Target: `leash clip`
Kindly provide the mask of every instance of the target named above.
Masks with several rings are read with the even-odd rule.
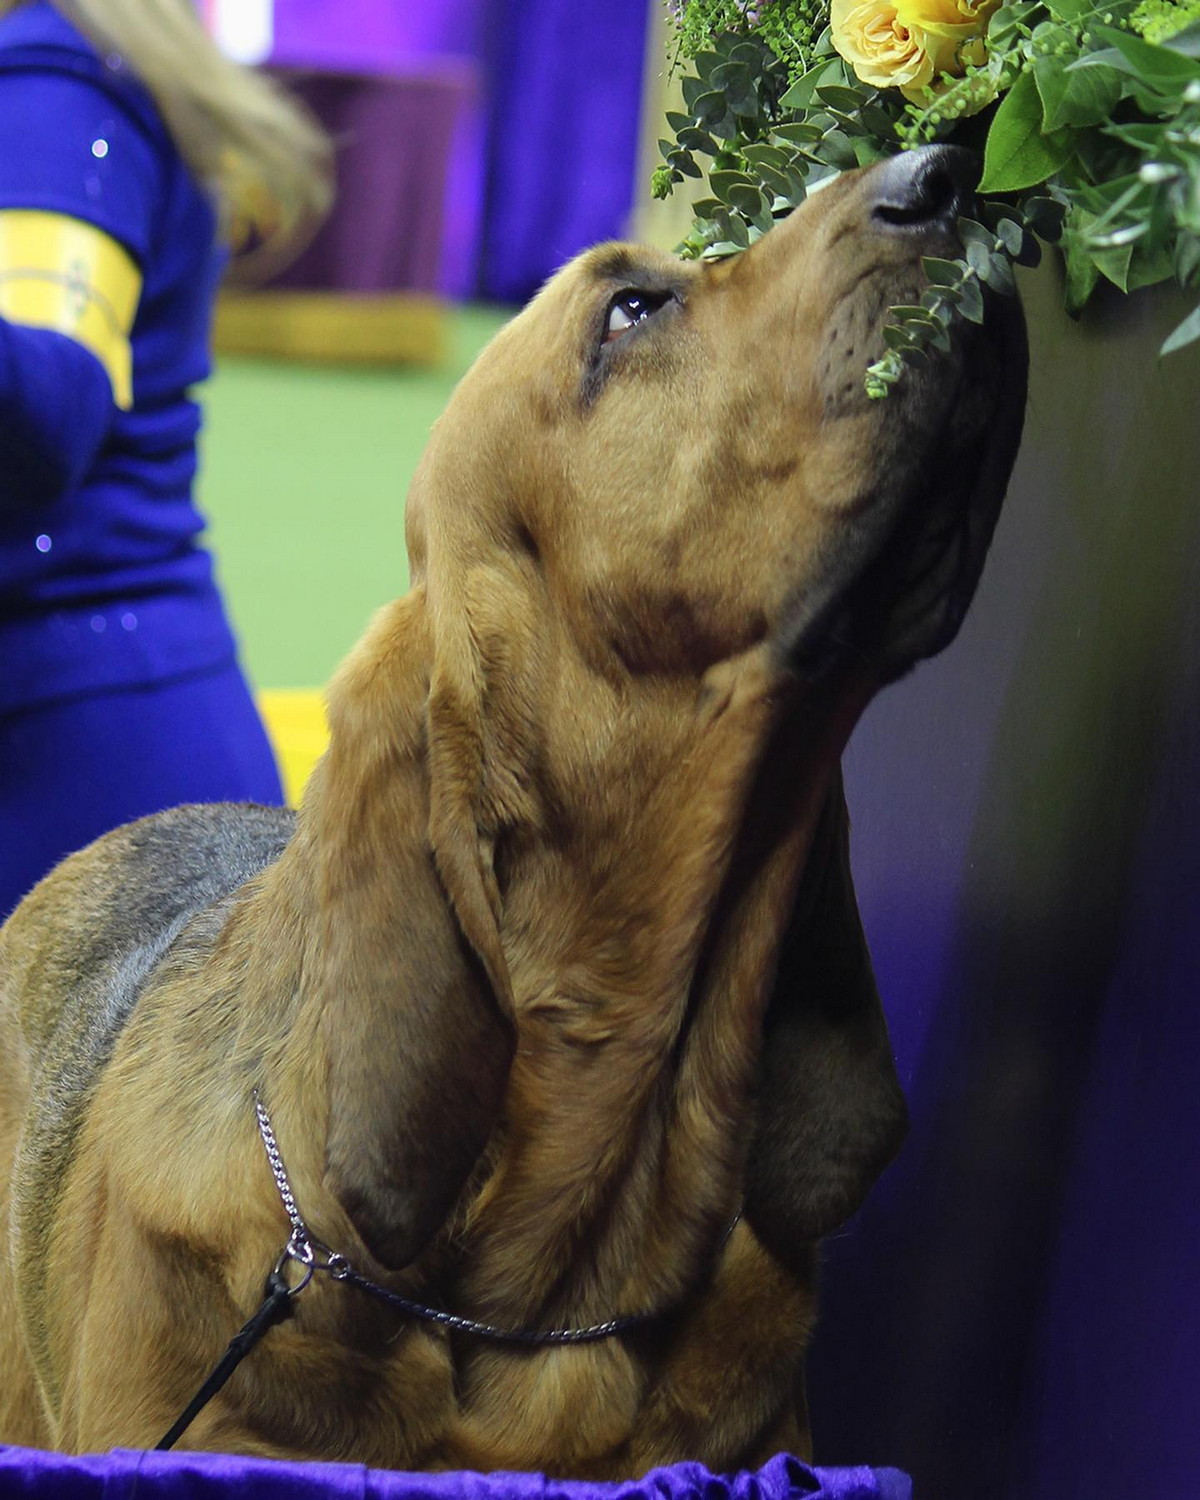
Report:
[[[288,1296],[294,1298],[306,1289],[317,1272],[329,1274],[332,1279],[341,1281],[351,1274],[352,1267],[346,1257],[309,1235],[305,1229],[295,1227],[275,1265],[272,1276],[287,1285]],[[288,1261],[293,1261],[302,1268],[300,1278],[295,1285],[288,1284],[283,1272]]]
[[[316,1255],[312,1241],[298,1229],[293,1231],[274,1266],[272,1278],[286,1285],[289,1297],[294,1298],[307,1288],[317,1268]],[[301,1277],[294,1285],[290,1285],[283,1269],[290,1260],[302,1267]]]

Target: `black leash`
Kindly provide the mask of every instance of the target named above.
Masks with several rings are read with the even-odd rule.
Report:
[[[311,1235],[297,1207],[269,1117],[255,1089],[254,1102],[259,1129],[280,1197],[293,1230],[268,1280],[264,1302],[231,1341],[221,1359],[163,1438],[155,1446],[158,1451],[171,1448],[206,1404],[220,1391],[237,1367],[273,1326],[291,1314],[291,1301],[304,1290],[317,1272],[327,1274],[334,1280],[370,1294],[414,1319],[496,1342],[528,1346],[560,1346],[594,1342],[628,1330],[660,1316],[652,1311],[634,1314],[583,1327],[542,1330],[509,1330],[423,1305],[368,1280],[355,1271],[347,1259]],[[283,1270],[290,1259],[303,1269],[296,1285],[288,1284]],[[723,1247],[737,1223],[736,1216],[720,1241]]]
[[[268,1278],[266,1296],[261,1306],[234,1336],[220,1360],[172,1426],[155,1446],[156,1451],[170,1449],[202,1409],[222,1388],[240,1363],[274,1325],[290,1315],[292,1291],[277,1267]]]

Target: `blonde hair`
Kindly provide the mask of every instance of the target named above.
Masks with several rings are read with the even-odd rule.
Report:
[[[313,118],[271,80],[223,56],[204,30],[191,0],[53,0],[54,5],[104,54],[117,51],[153,97],[175,143],[194,176],[217,196],[226,232],[236,249],[253,239],[263,259],[274,262],[301,248],[327,212],[333,194],[332,144]],[[0,0],[0,15],[23,4],[26,0]]]

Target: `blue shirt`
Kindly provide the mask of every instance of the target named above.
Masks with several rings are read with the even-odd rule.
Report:
[[[36,0],[0,20],[0,209],[35,209],[69,215],[94,225],[126,248],[140,268],[144,288],[131,333],[133,403],[128,412],[116,408],[107,374],[93,353],[54,331],[19,327],[0,319],[0,712],[83,691],[152,682],[226,663],[235,653],[206,552],[196,544],[204,523],[191,501],[200,415],[189,389],[208,375],[212,307],[223,262],[212,205],[192,179],[149,97],[117,55],[103,59],[50,4]]]

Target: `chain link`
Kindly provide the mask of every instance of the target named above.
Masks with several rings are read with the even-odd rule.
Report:
[[[311,1244],[307,1228],[299,1212],[269,1117],[261,1101],[259,1091],[256,1086],[253,1092],[254,1106],[260,1133],[283,1206],[291,1224],[293,1233],[288,1245],[295,1243],[297,1249],[303,1244]]]

